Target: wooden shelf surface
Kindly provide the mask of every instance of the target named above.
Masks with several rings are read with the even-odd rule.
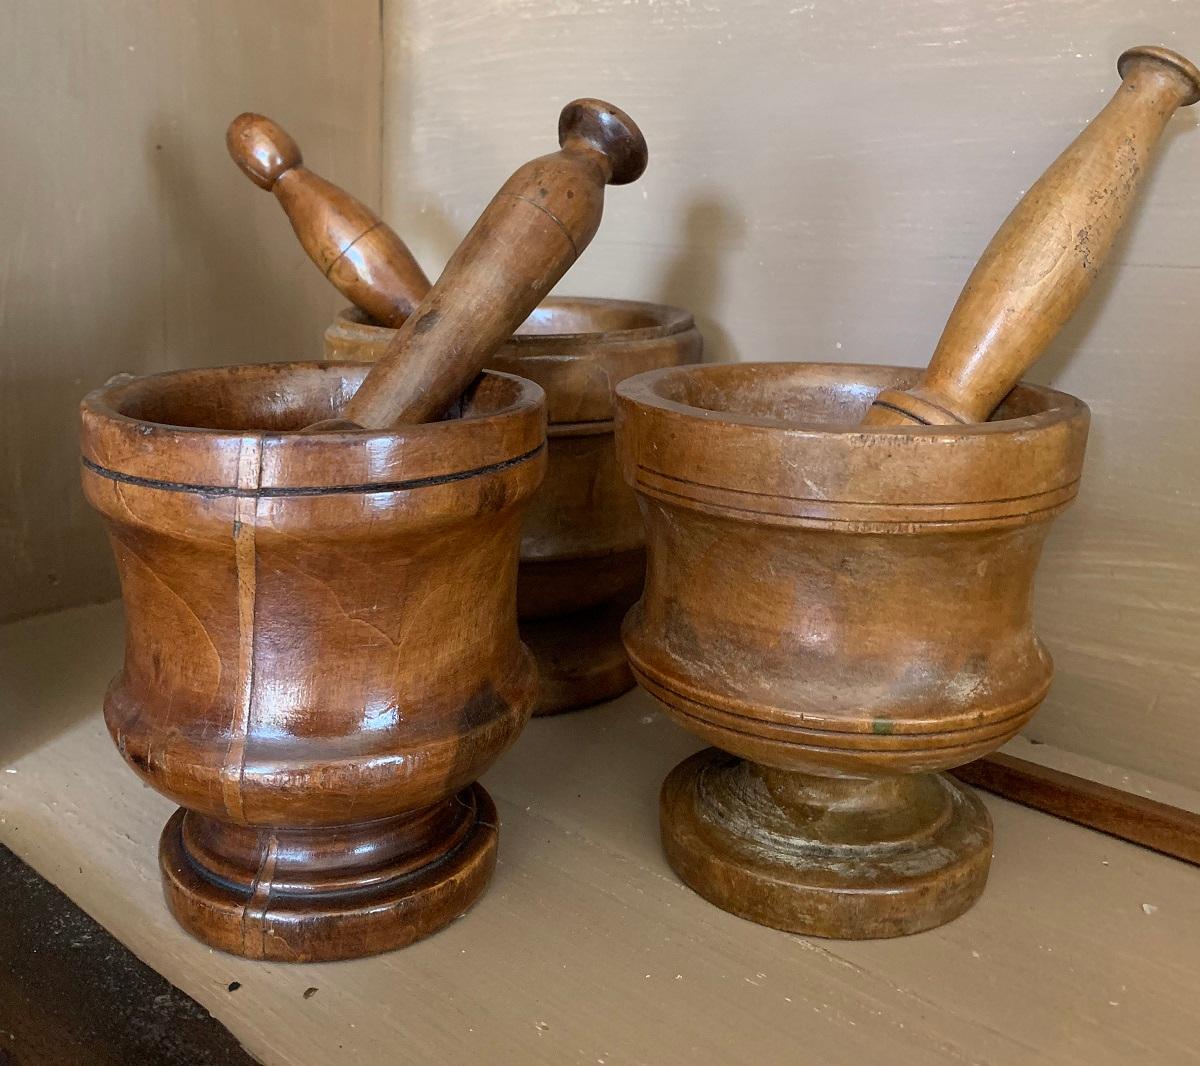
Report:
[[[997,843],[990,884],[981,902],[964,917],[938,930],[897,941],[825,942],[761,928],[714,909],[678,883],[661,856],[657,835],[657,789],[668,770],[699,745],[638,691],[598,709],[534,722],[484,781],[501,811],[500,861],[492,888],[472,911],[444,931],[403,951],[361,961],[305,966],[254,963],[214,952],[181,933],[162,904],[156,860],[157,836],[172,807],[124,767],[99,718],[103,692],[119,661],[122,637],[119,605],[110,604],[41,617],[0,629],[0,839],[152,966],[206,1007],[267,1064],[439,1062],[505,1064],[887,1063],[899,1066],[943,1063],[1200,1063],[1200,869],[988,796]],[[1197,810],[1195,792],[1017,741],[1021,755]]]

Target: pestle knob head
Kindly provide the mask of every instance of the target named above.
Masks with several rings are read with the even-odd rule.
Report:
[[[1118,73],[1124,79],[1134,64],[1147,63],[1164,67],[1177,76],[1189,87],[1189,91],[1180,102],[1180,106],[1187,106],[1200,101],[1200,69],[1185,57],[1169,49],[1157,46],[1137,46],[1125,51],[1119,58],[1117,64]]]
[[[619,108],[598,99],[584,98],[573,101],[564,107],[559,118],[558,132],[560,147],[567,148],[571,142],[584,144],[607,158],[611,174],[608,184],[619,185],[629,183],[638,179],[645,170],[648,160],[648,149],[644,138],[636,123]]]
[[[301,164],[303,160],[299,147],[289,134],[270,119],[258,114],[248,112],[240,115],[231,122],[226,132],[226,143],[230,156],[242,171],[258,186],[269,191],[285,172]]]

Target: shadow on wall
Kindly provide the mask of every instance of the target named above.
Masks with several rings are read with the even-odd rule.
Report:
[[[245,181],[224,154],[224,116],[198,119],[195,126],[161,113],[145,126],[141,171],[129,175],[130,188],[146,187],[144,198],[129,194],[79,205],[68,254],[55,249],[23,259],[24,274],[6,284],[4,305],[5,387],[0,392],[0,552],[9,563],[0,573],[0,622],[116,596],[118,589],[102,530],[78,489],[78,400],[118,372],[149,373],[176,367],[321,357],[321,333],[339,300],[308,261],[271,198]],[[46,208],[54,186],[31,191],[27,218]],[[32,221],[23,221],[12,239],[31,242],[37,232]]]
[[[7,766],[81,722],[92,717],[96,729],[103,729],[98,720],[104,693],[94,680],[120,669],[124,633],[119,604],[111,603],[42,615],[17,626],[0,627],[0,702],[5,708],[0,736],[0,766]],[[19,774],[3,782],[11,787],[20,787]]]
[[[704,340],[704,362],[738,361],[740,357],[736,344],[717,318],[722,301],[724,276],[721,267],[722,253],[741,242],[746,228],[744,219],[727,203],[713,195],[704,195],[693,199],[684,212],[681,237],[676,243],[679,249],[664,276],[656,296],[642,297],[686,308],[692,311]]]
[[[412,73],[416,66],[408,55],[401,55],[386,63],[384,95],[388,103],[387,120],[384,124],[381,166],[381,216],[408,245],[431,281],[437,280],[449,258],[490,198],[491,192],[476,205],[465,221],[452,218],[438,192],[403,185],[398,196],[388,196],[395,188],[388,180],[394,158],[396,172],[412,175],[414,169],[403,166],[404,159],[415,159],[422,149],[417,136],[418,123]],[[465,123],[454,125],[451,114],[439,115],[438,139],[448,144],[472,144],[476,139],[476,131]],[[389,0],[387,16],[393,26],[403,25],[406,14],[399,0]],[[496,175],[497,186],[522,160],[514,160],[511,167]],[[366,190],[348,189],[352,194],[367,201]],[[411,43],[402,37],[406,48]]]
[[[67,359],[54,355],[75,347],[49,335],[42,344],[33,343],[14,315],[5,325],[14,357],[30,367],[44,360],[48,373],[4,377],[0,438],[0,540],[0,623],[78,603],[112,598],[117,592],[116,578],[103,533],[80,492],[76,422],[78,400],[93,384],[87,377],[67,366]]]
[[[74,223],[68,244],[45,233],[45,211],[58,219],[66,208],[55,200],[57,184],[51,181],[21,189],[22,211],[10,218],[12,248],[26,248],[13,259],[14,272],[4,283],[3,305],[3,386],[0,390],[0,567],[0,623],[74,604],[111,598],[118,590],[103,531],[83,500],[79,485],[77,417],[79,399],[118,370],[117,360],[136,370],[144,353],[158,342],[159,288],[145,285],[144,255],[157,238],[153,218],[139,212],[115,221],[100,217],[84,203],[72,206]],[[47,153],[46,145],[20,143],[22,130],[14,126],[12,159],[36,160]],[[114,249],[109,239],[114,230],[122,234],[122,246]]]
[[[160,115],[147,131],[143,151],[161,222],[163,293],[161,350],[151,357],[151,364],[161,369],[321,357],[320,331],[297,329],[298,292],[285,279],[298,278],[306,291],[321,283],[317,269],[310,263],[273,198],[238,175],[224,148],[224,124],[214,122],[205,137],[178,135],[176,123]],[[204,151],[228,166],[222,182],[199,182],[196,176],[214,172],[196,157],[198,144],[209,145]],[[255,228],[260,220],[278,229],[277,239],[264,246]],[[274,216],[263,219],[263,205],[274,208]],[[264,258],[264,249],[277,256],[275,262]]]

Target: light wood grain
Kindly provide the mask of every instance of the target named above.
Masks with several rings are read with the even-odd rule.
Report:
[[[997,849],[988,890],[969,914],[936,931],[894,941],[842,943],[789,936],[737,919],[707,904],[676,881],[662,859],[657,834],[657,784],[696,744],[639,692],[592,712],[534,721],[485,781],[501,808],[500,861],[492,888],[476,909],[441,933],[404,951],[359,962],[297,966],[253,963],[209,950],[180,932],[162,904],[154,846],[171,804],[137,782],[114,751],[98,714],[103,691],[121,653],[120,610],[116,604],[43,617],[0,629],[0,701],[7,710],[0,738],[0,839],[229,1026],[253,1054],[272,1066],[444,1061],[498,1064],[685,1064],[726,1062],[858,1064],[886,1060],[896,1066],[1171,1063],[1195,1063],[1194,991],[1200,978],[1200,870],[990,797]],[[1025,744],[1020,754],[1117,781],[1130,774],[1080,764],[1087,760]],[[1182,788],[1135,777],[1124,785],[1183,805]]]
[[[1115,64],[1122,80],[1103,109],[1024,194],[985,249],[966,282],[927,367],[916,386],[903,395],[891,390],[877,396],[864,421],[868,425],[945,425],[986,421],[1004,397],[1026,376],[1082,302],[1101,269],[1151,161],[1154,148],[1177,109],[1200,101],[1200,70],[1180,53],[1154,45],[1129,47]]]
[[[536,119],[549,101],[583,91],[612,96],[638,118],[656,157],[629,204],[611,218],[569,280],[570,292],[665,301],[694,309],[709,360],[816,359],[924,365],[973,263],[1021,195],[1113,92],[1115,58],[1133,41],[1157,42],[1187,54],[1200,48],[1200,7],[1168,1],[1079,0],[1065,5],[996,0],[966,3],[805,0],[785,5],[716,0],[711,3],[531,0],[481,4],[464,0],[414,0],[385,8],[384,214],[432,271],[445,259],[491,192],[491,175],[538,144]],[[1057,678],[1031,735],[1100,759],[1200,787],[1200,731],[1195,730],[1200,648],[1200,500],[1194,492],[1200,449],[1192,407],[1200,389],[1195,290],[1200,263],[1200,210],[1192,178],[1200,169],[1196,115],[1185,111],[1170,122],[1126,228],[1081,313],[1058,338],[1031,377],[1086,399],[1095,413],[1082,495],[1049,540],[1037,601],[1037,626],[1056,660]],[[505,110],[480,123],[480,100],[503,99]]]
[[[0,326],[0,558],[0,620],[113,596],[117,585],[102,530],[79,493],[76,415],[79,398],[117,372],[149,372],[181,366],[320,357],[322,329],[343,302],[305,259],[269,197],[256,196],[222,151],[229,117],[252,106],[277,115],[325,166],[327,175],[373,199],[378,192],[379,64],[378,4],[371,0],[345,2],[190,0],[161,4],[140,0],[87,4],[50,2],[6,5],[0,55],[5,97],[7,163],[0,171]]]
[[[673,769],[661,792],[664,849],[672,868],[701,895],[732,913],[793,933],[868,939],[920,932],[958,917],[984,890],[993,841],[990,819],[979,800],[939,773],[996,748],[1017,734],[1043,701],[1054,671],[1032,624],[1030,603],[1038,561],[1053,519],[1075,499],[1084,456],[1089,412],[1067,394],[1024,385],[1012,392],[997,423],[926,427],[902,434],[862,419],[885,385],[892,410],[910,410],[924,379],[918,371],[868,365],[763,362],[665,368],[626,380],[617,387],[616,442],[622,473],[637,493],[646,529],[647,571],[642,599],[627,614],[622,633],[634,675],[678,723],[715,747]]]

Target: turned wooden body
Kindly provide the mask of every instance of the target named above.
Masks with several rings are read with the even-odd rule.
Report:
[[[228,150],[235,163],[256,185],[273,193],[285,211],[304,250],[322,273],[351,301],[382,323],[398,327],[414,310],[430,289],[429,281],[403,241],[365,204],[304,166],[299,146],[282,128],[264,116],[245,112],[232,121],[225,136]]]
[[[864,419],[870,425],[934,425],[983,421],[1040,356],[1082,301],[1103,262],[1133,200],[1164,127],[1177,108],[1200,101],[1200,71],[1186,58],[1164,48],[1144,46],[1127,50],[1117,62],[1122,84],[1104,109],[1025,194],[984,251],[958,299],[926,371],[909,390],[883,390]]]
[[[624,473],[640,497],[649,553],[645,592],[625,622],[625,642],[637,678],[682,724],[718,747],[679,766],[663,788],[662,817],[667,857],[686,882],[718,905],[763,923],[819,936],[889,937],[930,927],[961,913],[983,889],[990,855],[990,825],[981,803],[939,772],[990,751],[1017,732],[1042,700],[1051,679],[1051,660],[1033,632],[1030,603],[1035,569],[1050,522],[1076,495],[1088,425],[1085,405],[1061,393],[1025,386],[1014,391],[991,424],[875,430],[855,425],[884,383],[912,384],[918,372],[877,367],[810,364],[741,364],[651,371],[618,386],[617,442]]]
[[[620,381],[645,370],[699,361],[703,343],[689,312],[674,308],[631,301],[552,297],[540,306],[490,360],[490,367],[536,381],[546,391],[548,451],[547,475],[526,516],[522,534],[518,600],[522,636],[537,658],[543,687],[536,714],[554,713],[592,704],[619,694],[633,684],[618,633],[623,612],[639,596],[644,569],[644,539],[635,497],[618,470],[613,442],[613,389]],[[374,363],[385,351],[395,332],[369,322],[359,312],[347,310],[325,331],[326,358]]]
[[[1113,101],[1026,195],[985,252],[958,301],[927,371],[813,364],[764,364],[651,372],[619,386],[618,439],[623,468],[641,497],[649,550],[646,590],[626,620],[625,639],[637,678],[687,726],[718,746],[679,765],[663,785],[661,819],[666,856],[685,882],[714,903],[756,921],[804,933],[845,938],[891,936],[929,928],[961,914],[983,890],[990,858],[991,824],[979,799],[937,771],[965,763],[999,746],[1023,725],[1048,690],[1052,665],[1031,627],[1033,576],[1049,523],[1076,494],[1088,424],[1086,407],[1065,395],[1015,384],[1078,304],[1111,244],[1155,141],[1173,110],[1200,97],[1200,71],[1164,49],[1138,48],[1121,56],[1122,85]]]
[[[252,957],[302,961],[357,956],[396,947],[431,932],[463,912],[484,888],[494,862],[496,818],[487,793],[472,783],[516,737],[533,706],[537,674],[516,628],[515,585],[521,520],[544,469],[544,411],[538,386],[506,375],[486,374],[455,418],[390,432],[305,435],[296,430],[335,411],[363,380],[365,367],[282,364],[176,372],[113,383],[85,398],[82,409],[83,483],[88,498],[107,524],[121,579],[127,622],[125,663],[105,698],[105,719],[122,756],[148,783],[183,807],[164,832],[161,854],[167,900],[184,927],[215,947]]]

